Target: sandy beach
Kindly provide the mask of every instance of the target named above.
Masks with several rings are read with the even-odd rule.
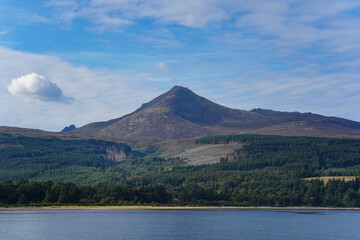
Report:
[[[8,208],[4,207],[0,208],[0,211],[47,211],[52,210],[56,211],[61,210],[196,210],[219,209],[233,209],[254,210],[258,209],[281,210],[360,210],[360,208],[344,208],[322,207],[268,207],[264,206],[258,207],[250,207],[228,206],[221,206],[217,207],[205,206],[206,207],[198,206],[46,206],[42,207],[10,207]]]

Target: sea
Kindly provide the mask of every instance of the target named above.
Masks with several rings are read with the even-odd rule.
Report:
[[[135,240],[150,239],[202,239],[257,240],[272,239],[277,240],[281,239],[304,240],[308,239],[325,240],[342,240],[349,239],[353,240],[360,239],[360,211],[356,210],[288,210],[266,209],[202,209],[196,210],[191,209],[187,210],[77,210],[23,211],[0,211],[0,240],[75,240],[84,239],[88,240],[127,239]]]

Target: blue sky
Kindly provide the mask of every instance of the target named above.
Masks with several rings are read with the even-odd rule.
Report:
[[[57,131],[72,123],[78,126],[91,122],[115,118],[128,113],[175,85],[185,86],[197,93],[213,101],[232,108],[249,110],[257,107],[285,111],[312,112],[360,121],[360,2],[356,0],[333,1],[329,0],[308,1],[256,0],[252,1],[234,0],[69,0],[30,1],[24,0],[0,0],[0,97],[2,105],[0,112],[0,125],[26,127]]]

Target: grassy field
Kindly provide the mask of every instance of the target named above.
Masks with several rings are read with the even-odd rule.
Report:
[[[309,181],[314,180],[318,180],[323,181],[325,185],[331,180],[344,180],[345,182],[357,180],[355,179],[360,177],[354,176],[325,176],[323,177],[316,177],[306,178],[304,179]]]

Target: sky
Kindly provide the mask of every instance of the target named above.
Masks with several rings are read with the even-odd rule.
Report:
[[[282,111],[312,112],[328,116],[334,116],[360,121],[360,0],[251,0],[90,0],[0,0],[0,125],[59,131],[67,125],[74,124],[78,127],[91,122],[109,120],[129,113],[176,85],[187,87],[198,94],[224,106],[246,110],[261,108]]]

